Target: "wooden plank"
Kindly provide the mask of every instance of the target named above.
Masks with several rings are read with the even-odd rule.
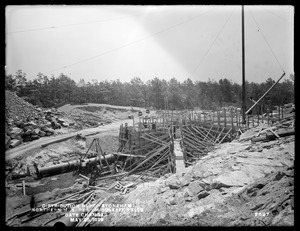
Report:
[[[275,132],[271,129],[268,129],[278,138],[280,138],[280,136]]]
[[[223,128],[215,140],[214,144],[215,143],[216,143],[222,133],[222,132],[225,128],[224,126]]]
[[[25,182],[25,180],[22,181],[23,195],[26,195]]]
[[[221,144],[222,142],[225,138],[230,132],[232,129],[231,127],[230,130],[226,133],[225,137],[224,135],[223,137],[218,144]]]
[[[139,158],[145,158],[146,156],[132,154],[128,154],[117,152],[116,154],[115,152],[110,154],[122,156],[127,156],[135,158],[141,157]]]

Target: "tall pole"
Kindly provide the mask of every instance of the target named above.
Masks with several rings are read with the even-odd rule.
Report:
[[[244,5],[242,5],[242,123],[244,124],[246,123],[245,116],[246,111],[245,96],[245,47],[244,43],[245,38],[244,37]]]

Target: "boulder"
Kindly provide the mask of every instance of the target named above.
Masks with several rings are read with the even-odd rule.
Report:
[[[178,182],[181,187],[189,185],[191,180],[189,180],[183,177],[179,177]]]
[[[197,196],[199,200],[204,198],[208,196],[210,194],[206,191],[201,191],[201,192],[197,194]]]
[[[41,129],[37,128],[33,130],[33,134],[38,135],[40,131],[40,130]]]
[[[69,125],[65,122],[61,124],[63,127],[69,127]]]
[[[34,135],[31,136],[32,141],[33,140],[36,140],[40,138],[39,136],[34,134]]]
[[[52,120],[51,114],[50,116],[48,113],[45,117],[45,119],[51,122]]]
[[[24,122],[19,120],[14,122],[17,127],[22,128],[24,127]]]
[[[244,185],[252,183],[252,178],[244,172],[242,171],[232,171],[234,172],[225,173],[221,175],[220,175],[213,180],[214,183],[216,183],[222,187],[237,186],[244,186]]]
[[[32,140],[31,137],[31,135],[23,135],[22,138],[23,142],[27,142]]]
[[[65,123],[65,120],[61,118],[58,118],[56,119],[58,123],[62,124]]]
[[[12,126],[14,122],[13,123],[13,119],[7,119],[7,124],[10,126]]]
[[[203,178],[203,173],[201,169],[195,166],[192,171],[193,175],[193,177],[197,179],[200,178],[200,179]]]
[[[11,138],[6,134],[5,135],[5,143],[6,151],[10,146],[11,142]]]
[[[39,126],[37,124],[32,121],[26,123],[25,122],[24,127],[31,126],[32,128],[36,128]]]
[[[10,144],[10,148],[13,148],[21,144],[23,142],[17,139],[12,139]]]
[[[188,183],[188,184],[193,180],[193,176],[192,172],[188,172],[188,173],[183,174],[182,178],[184,178]]]
[[[47,127],[49,125],[46,126],[42,126],[41,129],[42,131],[46,132],[50,129]],[[50,125],[51,127],[51,122]]]
[[[192,208],[187,212],[187,216],[190,218],[194,218],[192,217],[199,215],[203,212],[204,212],[205,209],[202,207],[194,207],[196,208]]]
[[[47,136],[45,135],[47,134],[43,131],[39,131],[39,134],[37,134],[41,137]]]
[[[24,135],[27,136],[32,134],[33,132],[33,130],[31,129],[27,129],[26,131],[25,129]]]
[[[23,134],[23,130],[22,129],[17,127],[13,127],[9,133],[9,136],[13,139],[15,139],[15,137],[20,136]]]
[[[201,180],[198,181],[200,186],[205,189],[206,186],[207,188],[207,184]]]
[[[183,190],[183,197],[187,198],[188,197],[192,197],[193,195],[193,194],[189,189],[188,187],[184,187]]]
[[[51,127],[54,129],[60,129],[61,127],[62,126],[54,121],[51,122]]]
[[[171,188],[169,189],[179,189],[180,187],[180,183],[176,175],[174,175],[176,174],[172,175],[166,179],[165,183],[167,183],[165,184]]]
[[[200,186],[200,181],[198,180],[191,182],[188,187],[188,189],[194,194],[192,195],[196,195],[200,192],[204,190],[205,189]]]

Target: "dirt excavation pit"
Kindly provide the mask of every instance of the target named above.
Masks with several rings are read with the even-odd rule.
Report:
[[[208,128],[211,135],[208,140],[201,139],[210,133],[204,133],[194,124],[185,126],[183,130],[178,126],[174,137],[168,126],[160,127],[156,120],[136,126],[120,125],[116,123],[108,125],[110,129],[93,131],[84,135],[79,134],[66,140],[57,142],[26,152],[18,157],[7,161],[6,170],[6,217],[8,226],[54,226],[58,224],[65,226],[209,226],[294,226],[294,178],[295,140],[293,119],[283,120],[270,125],[262,124],[256,127],[245,129],[229,141],[224,143],[230,130],[212,135],[212,128]],[[34,195],[35,208],[41,209],[43,204],[57,204],[65,206],[71,204],[91,206],[87,213],[95,218],[89,220],[79,219],[72,223],[67,219],[71,212],[59,210],[33,213],[30,207],[31,195]],[[77,161],[89,153],[89,164],[95,160],[99,161],[102,174],[93,180],[93,173],[99,169],[94,167],[85,172],[83,168],[76,168]],[[36,166],[41,170],[54,169],[54,174],[37,177]],[[187,167],[185,158],[188,153],[190,160],[194,157],[194,162]],[[209,151],[200,150],[199,145],[209,143]],[[188,148],[193,147],[199,151],[198,159]],[[99,110],[92,105],[88,110]],[[56,166],[63,172],[55,171]],[[176,173],[172,167],[175,162]],[[102,152],[108,154],[103,157]]]
[[[16,183],[20,183],[20,177],[26,177],[28,174],[28,180],[34,181],[35,178],[36,186],[40,184],[44,186],[36,189],[27,189],[31,192],[38,193],[46,191],[50,189],[52,185],[57,185],[51,189],[57,188],[63,188],[66,186],[70,187],[70,184],[74,184],[74,178],[68,173],[50,177],[46,177],[39,180],[37,178],[35,165],[40,168],[54,165],[77,159],[86,154],[90,146],[93,139],[99,137],[102,150],[109,153],[117,151],[118,145],[118,137],[111,135],[98,134],[98,135],[83,137],[79,135],[72,139],[62,142],[49,145],[39,150],[35,150],[34,152],[30,152],[18,159],[14,159],[8,163],[6,167],[7,173],[7,181],[13,180],[8,184],[12,190],[8,190],[8,195],[19,195],[19,192],[14,191],[12,185]],[[48,182],[50,187],[45,188],[45,186]]]
[[[203,226],[260,226],[293,225],[294,193],[294,169],[293,165],[294,157],[294,137],[287,137],[272,141],[252,144],[248,141],[241,143],[237,141],[222,144],[218,146],[206,156],[192,166],[182,169],[175,174],[170,173],[146,183],[139,184],[136,189],[124,195],[117,191],[112,192],[100,191],[107,200],[105,205],[129,205],[136,208],[135,212],[124,213],[109,211],[105,213],[103,221],[91,224],[91,226]],[[27,196],[22,195],[22,188],[18,186],[13,197],[8,194],[7,201],[9,206],[7,217],[28,207],[31,193],[35,195],[40,203],[65,196],[86,187],[85,182],[73,185],[77,177],[72,172],[43,178],[38,181],[25,180],[35,186],[31,188],[26,188]],[[31,226],[38,226],[56,217],[52,212],[24,224]],[[72,139],[65,143],[61,151],[65,151],[69,145],[79,148],[84,148],[85,141],[81,139]],[[113,139],[109,137],[102,138],[109,144]],[[116,180],[104,181],[108,185],[113,185]],[[133,176],[127,182],[135,181],[139,175]],[[56,144],[48,148],[58,148],[62,145]],[[22,184],[21,180],[15,180],[15,184]]]

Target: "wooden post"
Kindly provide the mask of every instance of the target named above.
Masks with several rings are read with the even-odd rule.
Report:
[[[280,122],[280,104],[278,107],[278,119]]]
[[[224,109],[224,127],[226,127],[226,116],[227,112],[226,114],[226,109]]]
[[[23,195],[26,195],[25,186],[25,180],[22,181]]]
[[[245,38],[244,19],[244,5],[242,5],[242,13],[241,17],[242,19],[241,23],[242,27],[242,109],[242,123],[245,124],[246,106],[246,98],[245,81]]]
[[[204,113],[204,124],[206,121],[206,113]]]
[[[271,116],[273,119],[273,109],[272,104],[270,104]]]
[[[240,127],[240,122],[241,116],[240,112],[237,113],[238,119],[238,127]]]
[[[218,123],[218,127],[220,127],[220,113],[221,112],[217,111]]]
[[[248,130],[249,128],[249,115],[247,115],[246,126]]]
[[[267,123],[269,126],[269,106],[267,109]]]
[[[261,105],[261,110],[262,115],[261,119],[263,124],[264,122],[263,110],[262,109],[263,109]]]
[[[239,117],[237,108],[235,109],[236,117],[236,124],[238,128],[239,126]]]
[[[234,129],[234,125],[233,116],[233,111],[231,108],[230,112],[231,116],[231,123],[232,131]]]

